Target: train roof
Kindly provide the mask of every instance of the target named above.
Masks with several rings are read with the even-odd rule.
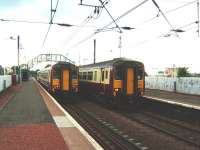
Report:
[[[81,68],[88,68],[88,67],[92,68],[99,67],[97,68],[101,67],[99,68],[104,67],[110,67],[114,65],[115,64],[130,63],[132,63],[136,65],[142,65],[143,67],[143,63],[138,61],[133,60],[125,58],[113,58],[115,59],[96,63],[95,64],[91,64],[79,66]]]
[[[52,65],[52,66],[56,66],[69,65],[75,66],[73,63],[61,61],[59,62],[58,62]]]
[[[39,71],[40,72],[42,72],[46,70],[50,70],[52,68],[58,68],[67,67],[71,67],[75,68],[76,66],[73,64],[69,62],[59,61],[61,62],[56,62],[55,64],[51,64],[45,65],[47,66]]]

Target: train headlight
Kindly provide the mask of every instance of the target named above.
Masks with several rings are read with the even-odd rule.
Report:
[[[117,92],[120,90],[117,88],[115,89],[113,90]]]
[[[119,88],[115,88],[113,94],[114,96],[118,96],[121,95],[121,89]]]

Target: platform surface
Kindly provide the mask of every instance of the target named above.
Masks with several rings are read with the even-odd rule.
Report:
[[[165,102],[174,104],[181,105],[185,107],[190,107],[196,109],[200,109],[200,96],[196,95],[192,95],[179,93],[165,91],[153,89],[145,89],[145,97],[154,99]]]
[[[66,116],[64,112],[60,109],[42,87],[35,81],[31,79],[28,81],[14,87],[12,87],[5,92],[1,93],[0,94],[0,149],[5,150],[66,150],[70,149],[75,150],[91,150],[95,149],[92,145]]]

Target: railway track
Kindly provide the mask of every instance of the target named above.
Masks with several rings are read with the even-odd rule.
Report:
[[[129,107],[126,108],[129,110],[127,114],[126,110],[125,113],[121,110],[117,108],[116,112],[120,112],[122,114],[126,117],[145,126],[152,128],[157,131],[163,133],[176,139],[182,141],[200,149],[200,129],[196,127],[194,127],[190,124],[178,120],[172,119],[168,116],[168,117],[156,114],[160,112],[146,111],[145,110],[141,111],[137,108],[131,112]],[[109,106],[105,106],[109,108],[111,107]]]
[[[147,147],[145,146],[137,140],[135,140],[139,138],[138,137],[129,133],[129,131],[123,131],[119,125],[117,129],[113,120],[107,119],[113,116],[108,115],[108,117],[102,116],[95,112],[99,112],[102,114],[107,112],[100,112],[102,110],[96,107],[107,107],[109,112],[110,111],[109,107],[102,105],[97,105],[94,109],[90,109],[94,106],[86,101],[78,100],[78,105],[72,103],[68,104],[69,103],[61,104],[79,123],[104,149],[113,150],[144,150],[151,149],[153,145],[150,143],[143,142],[149,146]],[[177,143],[184,143],[189,146],[186,147],[192,147],[195,149],[200,149],[200,132],[198,128],[192,128],[191,124],[186,124],[182,121],[175,120],[167,116],[157,115],[158,112],[148,111],[140,111],[137,109],[131,112],[129,111],[123,112],[122,110],[118,110],[112,109],[111,112],[116,112],[121,114],[126,118],[133,121],[138,123],[146,127],[145,131],[149,129],[152,130],[153,129],[157,135],[161,134],[162,135],[180,142]],[[144,138],[149,138],[149,136],[144,136]]]
[[[134,112],[136,113],[126,114],[122,114],[124,115],[128,118],[132,120],[140,123],[144,125],[154,129],[157,131],[168,135],[192,145],[200,148],[200,130],[192,128],[191,128],[180,123],[179,121],[175,120],[171,120],[157,115],[149,112],[142,112],[138,113]]]
[[[103,119],[96,116],[91,112],[85,111],[79,107],[74,105],[70,105],[62,104],[63,107],[80,123],[82,127],[88,131],[88,132],[104,149],[109,150],[146,150],[149,148],[142,145],[142,144],[138,142],[133,138],[128,137],[128,135],[124,134],[123,133],[123,132],[116,128],[110,123],[103,120]]]

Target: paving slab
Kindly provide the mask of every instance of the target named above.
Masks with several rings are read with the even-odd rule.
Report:
[[[68,147],[64,140],[60,131],[55,123],[53,118],[50,113],[43,99],[43,98],[38,90],[37,86],[33,80],[28,80],[30,81],[24,82],[20,85],[21,87],[19,91],[11,92],[12,96],[8,97],[4,101],[8,102],[0,109],[0,150],[68,150]]]
[[[21,91],[16,93],[12,98],[8,104],[0,111],[0,126],[9,126],[21,124],[25,124],[42,123],[50,123],[54,122],[44,102],[35,85],[31,79],[30,81],[26,82],[23,83]]]
[[[3,150],[68,150],[68,148],[63,139],[58,129],[55,125],[51,124],[29,124],[27,125],[20,125],[13,127],[1,127],[0,130],[0,149]]]

